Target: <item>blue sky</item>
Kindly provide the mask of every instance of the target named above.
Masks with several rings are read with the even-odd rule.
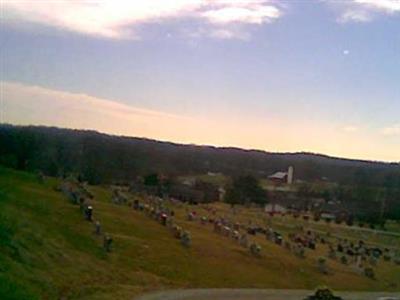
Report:
[[[110,133],[147,137],[180,142],[262,149],[272,151],[310,151],[348,157],[392,161],[400,161],[400,0],[292,1],[203,1],[197,0],[159,1],[104,1],[89,2],[26,2],[4,1],[1,28],[1,79],[2,121],[18,124],[38,124],[95,129]]]

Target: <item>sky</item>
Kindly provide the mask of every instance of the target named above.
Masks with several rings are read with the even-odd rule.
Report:
[[[106,133],[150,138],[181,143],[235,147],[283,152],[307,151],[342,157],[386,161],[400,161],[400,0],[178,0],[20,1],[1,0],[0,57],[0,123],[42,125],[97,130]]]

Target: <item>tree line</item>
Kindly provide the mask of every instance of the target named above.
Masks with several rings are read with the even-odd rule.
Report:
[[[204,146],[184,145],[138,138],[132,138],[107,135],[92,131],[63,129],[47,127],[0,125],[0,164],[22,170],[34,171],[39,170],[48,175],[59,176],[66,174],[78,174],[91,183],[105,183],[119,181],[129,181],[136,177],[152,173],[158,173],[175,176],[180,175],[203,174],[209,172],[219,172],[232,177],[236,177],[245,174],[251,175],[257,178],[265,178],[274,172],[286,170],[289,166],[293,166],[295,170],[295,177],[307,181],[314,181],[323,178],[341,184],[355,185],[358,180],[362,180],[373,186],[383,186],[388,175],[400,178],[400,163],[385,163],[334,158],[318,154],[302,153],[272,153],[260,151],[252,151],[233,148],[220,148]]]

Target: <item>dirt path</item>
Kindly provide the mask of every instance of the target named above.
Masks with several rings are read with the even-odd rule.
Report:
[[[302,290],[290,290],[258,289],[194,289],[190,290],[174,290],[147,294],[135,299],[136,300],[303,300],[308,295],[312,294],[312,291]],[[340,296],[345,300],[400,300],[400,293],[372,292],[336,292],[335,295]]]

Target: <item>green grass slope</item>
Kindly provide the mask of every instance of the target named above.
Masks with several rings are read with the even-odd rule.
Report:
[[[371,280],[357,274],[338,264],[332,264],[334,275],[324,276],[319,274],[316,265],[317,255],[302,260],[260,237],[259,241],[263,248],[263,257],[255,258],[230,239],[216,235],[210,227],[186,221],[184,208],[177,208],[178,222],[192,232],[193,244],[190,249],[183,248],[167,229],[140,212],[134,211],[126,206],[120,206],[110,203],[111,191],[104,187],[90,187],[95,196],[92,202],[94,209],[94,218],[101,221],[103,230],[111,234],[114,240],[113,251],[107,255],[102,248],[102,238],[95,235],[92,223],[85,221],[78,207],[71,204],[62,193],[53,190],[58,183],[56,179],[46,178],[44,185],[37,182],[36,175],[0,168],[0,299],[129,299],[146,291],[169,288],[200,287],[312,288],[324,283],[336,289],[359,290],[390,290],[388,283],[400,281],[400,273],[398,268],[383,266],[379,274],[381,280]]]

